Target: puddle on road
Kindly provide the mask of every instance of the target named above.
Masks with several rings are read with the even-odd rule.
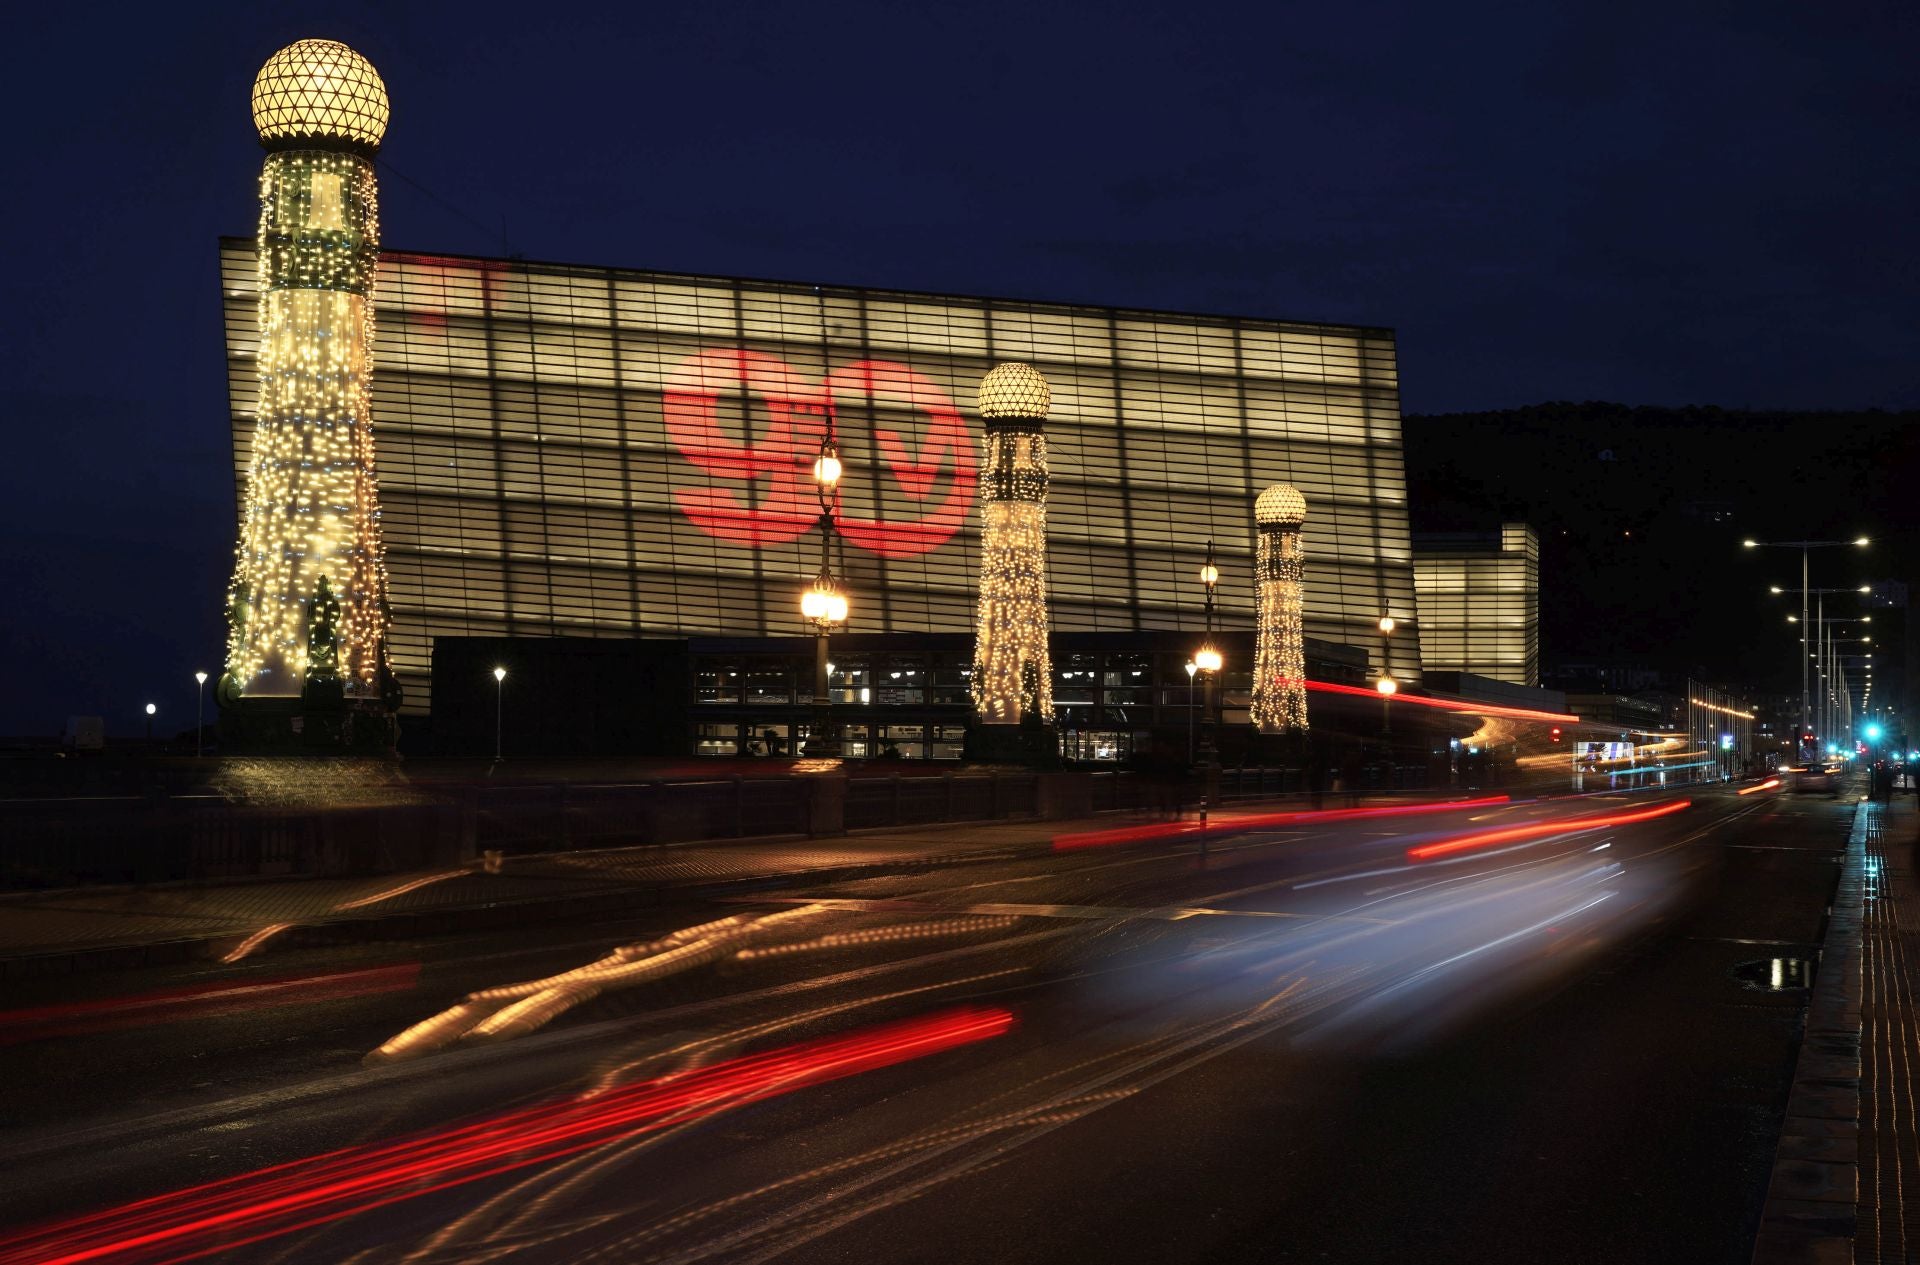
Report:
[[[1730,973],[1743,987],[1764,992],[1779,992],[1802,991],[1810,988],[1813,980],[1815,963],[1813,959],[1800,957],[1776,957],[1743,962],[1733,967]]]

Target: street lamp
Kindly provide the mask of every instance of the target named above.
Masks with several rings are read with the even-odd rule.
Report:
[[[1742,540],[1742,547],[1749,549],[1773,547],[1800,549],[1802,556],[1802,601],[1801,622],[1805,623],[1808,615],[1806,593],[1809,583],[1809,553],[1812,548],[1837,547],[1867,547],[1870,543],[1868,536],[1862,535],[1851,540],[1797,541],[1781,541],[1767,542],[1750,538]],[[1805,659],[1802,659],[1802,702],[1800,722],[1802,733],[1806,732],[1809,721],[1810,683]],[[1782,591],[1776,587],[1775,592]]]
[[[145,704],[146,724],[146,744],[150,749],[152,740],[153,719],[157,711],[157,705],[151,702]]]
[[[204,713],[204,687],[209,675],[206,671],[196,671],[194,675],[197,683],[196,738],[196,759],[203,757]]]
[[[496,749],[494,759],[496,763],[501,761],[503,757],[502,739],[503,735],[503,699],[505,668],[497,665],[491,672],[496,682]]]
[[[1219,767],[1217,740],[1219,697],[1218,676],[1225,660],[1214,642],[1214,615],[1216,588],[1220,574],[1215,562],[1214,542],[1209,540],[1206,545],[1206,555],[1198,574],[1205,593],[1205,639],[1194,655],[1194,664],[1198,672],[1205,674],[1203,701],[1204,721],[1198,755],[1204,767],[1205,788],[1203,798],[1203,812],[1218,797]]]
[[[1390,676],[1384,675],[1378,680],[1376,688],[1382,698],[1383,709],[1382,714],[1382,736],[1390,734],[1390,702],[1398,687],[1397,682]]]
[[[829,633],[846,622],[850,612],[849,600],[830,568],[830,549],[835,528],[833,514],[839,482],[844,472],[831,427],[832,420],[829,414],[827,431],[811,469],[820,506],[821,561],[819,570],[810,586],[801,594],[801,617],[815,629],[815,666],[809,738],[805,755],[835,757],[841,754],[838,733],[834,732],[829,694]]]

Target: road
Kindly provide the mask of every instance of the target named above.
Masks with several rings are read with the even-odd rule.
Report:
[[[8,1172],[0,1260],[727,1261],[1747,1260],[1792,1070],[1812,959],[1852,816],[1852,801],[1708,789],[1277,821],[1231,839],[1062,837],[1054,854],[745,895],[588,925],[267,956],[256,962],[15,985],[0,1000],[0,1147]]]

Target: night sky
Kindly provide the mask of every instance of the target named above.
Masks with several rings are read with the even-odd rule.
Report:
[[[12,444],[0,497],[0,735],[55,734],[69,714],[103,714],[118,732],[138,732],[144,702],[160,703],[164,732],[192,723],[194,668],[219,673],[234,506],[216,271],[216,236],[253,231],[260,154],[247,110],[252,75],[274,50],[302,36],[342,39],[374,61],[395,103],[381,168],[384,244],[400,248],[1385,325],[1398,329],[1405,410],[1427,414],[1565,400],[1795,409],[1920,407],[1914,73],[1920,15],[1910,4],[1527,5],[1091,6],[629,5],[589,18],[560,5],[343,3],[330,8],[34,5],[10,18],[8,266],[0,400]],[[1808,527],[1837,532],[1917,513],[1910,497],[1822,511]],[[1745,457],[1790,472],[1792,453]]]

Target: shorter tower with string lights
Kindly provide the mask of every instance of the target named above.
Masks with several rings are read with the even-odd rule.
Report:
[[[1268,486],[1255,501],[1255,517],[1258,534],[1256,558],[1257,610],[1256,651],[1250,718],[1263,735],[1304,731],[1307,726],[1303,616],[1304,564],[1301,533],[1308,507],[1304,496],[1290,484]]]
[[[1050,387],[1038,370],[1024,363],[997,364],[980,382],[978,401],[985,432],[980,481],[983,522],[979,588],[971,694],[981,726],[1052,725],[1053,715],[1046,563],[1046,501],[1049,483],[1044,427],[1051,401]]]

